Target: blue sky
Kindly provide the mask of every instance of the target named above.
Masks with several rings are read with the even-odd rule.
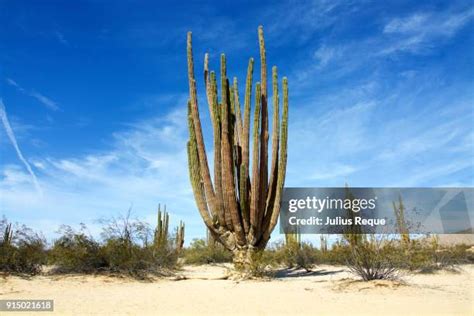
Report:
[[[186,119],[187,81],[185,47],[186,31],[192,30],[197,71],[201,69],[204,52],[210,52],[212,68],[217,69],[217,58],[222,51],[228,55],[228,74],[239,77],[242,88],[248,57],[258,57],[257,26],[262,23],[265,30],[268,63],[279,66],[279,74],[288,76],[290,89],[289,155],[286,186],[342,186],[346,182],[353,186],[474,186],[474,7],[470,1],[361,1],[203,2],[185,5],[177,2],[135,1],[0,1],[2,27],[0,31],[0,115],[0,214],[42,230],[50,237],[61,223],[87,223],[93,233],[98,231],[97,218],[124,213],[132,204],[134,215],[154,223],[157,203],[166,203],[174,222],[182,219],[186,222],[188,239],[204,235],[204,227],[196,210],[188,178],[185,144],[187,139]],[[201,108],[209,150],[212,150],[207,107],[201,94]],[[202,94],[202,81],[197,87]]]

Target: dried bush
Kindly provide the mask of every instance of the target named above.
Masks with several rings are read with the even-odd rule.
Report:
[[[163,239],[159,244],[148,242],[153,239],[152,231],[148,224],[136,219],[132,220],[128,211],[127,215],[100,221],[104,225],[102,237],[104,241],[103,250],[108,260],[110,270],[121,273],[128,273],[132,275],[140,276],[148,273],[155,274],[163,273],[163,269],[173,269],[177,267],[178,253],[174,247],[174,240],[167,235]]]
[[[400,273],[401,258],[399,250],[390,240],[371,238],[371,240],[365,241],[353,246],[346,263],[351,272],[360,277],[365,281],[380,279],[394,279],[398,278]]]

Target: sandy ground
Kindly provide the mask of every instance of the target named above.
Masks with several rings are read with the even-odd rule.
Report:
[[[474,265],[463,266],[460,274],[444,272],[433,274],[404,276],[404,283],[384,281],[363,282],[357,281],[342,267],[319,266],[314,272],[299,276],[297,272],[285,273],[270,281],[234,281],[221,279],[226,273],[226,268],[211,266],[185,267],[181,274],[187,279],[177,281],[169,279],[148,282],[99,276],[39,276],[28,280],[16,277],[8,277],[0,280],[0,299],[55,299],[55,313],[43,312],[39,315],[172,315],[383,315],[474,315]]]

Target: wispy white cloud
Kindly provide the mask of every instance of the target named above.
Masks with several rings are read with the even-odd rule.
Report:
[[[54,34],[57,40],[62,44],[66,46],[69,46],[69,42],[66,39],[63,33],[59,31],[55,31]]]
[[[390,21],[384,28],[383,33],[411,33],[418,32],[424,25],[428,19],[428,14],[424,13],[422,14],[417,13],[405,18],[395,18]]]
[[[10,78],[6,78],[6,82],[10,85],[18,89],[18,91],[23,92],[25,92],[25,90],[17,84],[17,82]]]
[[[20,149],[13,131],[7,116],[6,109],[2,99],[0,99],[0,118],[3,124],[6,133],[11,143],[14,148],[19,159],[27,170],[31,178],[33,184],[39,194],[42,195],[42,190],[37,179],[36,175],[28,162],[24,157]]]
[[[32,91],[28,91],[19,85],[17,82],[10,78],[6,78],[6,82],[10,85],[14,87],[20,92],[34,98],[42,104],[51,110],[55,111],[59,110],[59,107],[56,102],[40,93],[33,90]]]
[[[339,57],[342,53],[342,49],[337,47],[331,47],[326,45],[322,45],[315,51],[314,56],[317,60],[319,62],[319,66],[322,67],[326,66],[329,62],[335,58]]]
[[[372,101],[361,101],[365,98],[353,99],[356,104],[351,104],[351,95],[346,99],[334,100],[334,106],[327,109],[325,114],[314,113],[311,117],[307,115],[309,109],[315,107],[313,102],[303,107],[292,107],[289,131],[291,142],[289,142],[288,174],[286,182],[288,186],[316,186],[323,183],[327,185],[342,185],[346,179],[361,168],[355,157],[359,157],[373,147],[367,137],[370,133],[370,123],[378,104]]]
[[[356,167],[351,165],[347,165],[336,163],[332,163],[334,164],[324,166],[324,169],[316,167],[315,170],[314,175],[310,176],[310,179],[315,180],[328,180],[341,179],[345,179],[352,174],[357,171]]]
[[[344,88],[336,95],[321,96],[292,107],[289,133],[290,137],[287,186],[339,186],[347,182],[352,185],[363,186],[434,186],[454,182],[472,186],[474,174],[474,162],[472,158],[474,151],[474,136],[471,130],[474,114],[468,95],[457,85],[444,87],[442,93],[436,92],[435,80],[425,73],[426,77],[415,76],[411,78],[406,78],[397,85],[391,85],[388,91],[380,85],[371,88],[369,93],[356,94],[364,88],[353,85],[354,93]],[[431,83],[413,90],[414,84],[420,81]],[[451,95],[455,90],[459,94],[455,96]],[[309,111],[313,111],[311,116],[307,116]]]
[[[271,3],[269,8],[260,15],[259,19],[271,21],[268,26],[267,32],[270,39],[277,37],[280,44],[287,41],[295,42],[299,44],[307,42],[313,38],[314,33],[332,27],[344,16],[360,9],[360,4],[349,1],[344,1],[336,0],[332,1],[322,0],[315,0],[301,2],[296,5],[293,1],[289,1],[278,3]]]
[[[383,33],[390,37],[392,42],[380,52],[382,54],[391,54],[399,52],[419,53],[423,53],[430,50],[441,43],[439,41],[445,41],[453,36],[474,17],[474,9],[470,9],[459,12],[442,12],[420,13],[415,13],[409,16],[401,18],[395,18],[389,21],[383,29]]]
[[[435,53],[472,22],[474,17],[474,9],[470,8],[462,10],[456,7],[438,11],[422,12],[417,12],[401,17],[397,16],[389,18],[383,23],[374,23],[378,27],[364,37],[359,37],[342,41],[334,34],[338,24],[331,23],[327,26],[330,31],[326,36],[321,30],[303,19],[298,20],[298,27],[290,30],[303,33],[305,38],[311,38],[315,44],[310,54],[305,53],[308,49],[304,46],[299,54],[299,61],[293,63],[289,77],[292,81],[292,92],[298,94],[302,91],[307,91],[322,86],[332,85],[332,83],[358,72],[364,72],[364,76],[371,75],[367,72],[377,72],[387,64],[387,57],[398,59],[406,55],[426,55]],[[344,15],[348,15],[348,19],[354,18],[360,8],[356,6],[348,8],[340,3],[336,3],[338,8],[342,6],[342,11],[334,9],[324,10],[326,21],[340,21]],[[288,8],[284,15],[292,16],[305,13],[300,12],[300,8]],[[277,28],[276,36],[280,42],[280,36],[288,36],[285,31]],[[414,73],[407,69],[404,74],[409,75]],[[361,80],[360,75],[354,78]],[[349,31],[341,35],[346,36]]]
[[[31,91],[29,95],[36,99],[41,103],[50,109],[55,111],[59,109],[59,108],[56,102],[45,96],[35,91]]]

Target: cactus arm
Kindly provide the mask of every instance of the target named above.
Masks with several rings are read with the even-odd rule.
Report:
[[[216,112],[218,113],[219,117],[220,131],[220,135],[218,149],[220,152],[219,156],[220,162],[214,167],[220,169],[220,180],[221,184],[220,188],[220,192],[223,210],[224,223],[228,230],[233,231],[234,229],[232,222],[232,216],[229,208],[227,204],[227,198],[224,192],[225,191],[226,181],[225,177],[226,177],[225,171],[226,165],[224,161],[226,154],[226,149],[224,149],[224,139],[225,141],[224,130],[228,127],[224,127],[224,124],[228,124],[227,115],[226,113],[227,109],[226,105],[228,100],[227,88],[226,87],[227,82],[226,75],[226,62],[225,55],[221,53],[220,64],[221,86],[221,102],[218,107]],[[216,87],[217,90],[217,84]]]
[[[260,51],[261,71],[261,120],[260,143],[260,165],[259,169],[260,173],[260,182],[259,180],[260,195],[258,207],[259,209],[257,223],[257,227],[259,227],[263,219],[267,192],[268,180],[268,142],[269,138],[268,129],[268,117],[267,94],[267,78],[266,55],[264,40],[263,27],[259,25],[258,34]]]
[[[241,202],[241,195],[242,191],[241,186],[246,184],[241,180],[242,172],[241,173],[242,158],[242,120],[239,95],[238,88],[238,82],[236,77],[234,77],[233,82],[233,88],[234,110],[235,123],[234,130],[234,142],[235,150],[234,148],[235,156],[235,166],[237,190],[239,193],[238,200],[239,198],[239,206]],[[242,209],[240,206],[240,213],[242,213]],[[246,225],[243,223],[244,227]]]
[[[196,83],[194,75],[194,68],[192,48],[192,33],[188,31],[187,40],[187,48],[188,70],[189,89],[191,100],[191,109],[192,121],[194,129],[198,155],[199,165],[201,176],[204,186],[205,195],[208,203],[211,214],[216,214],[218,207],[216,197],[211,180],[203,136],[198,107],[196,87]]]
[[[246,82],[244,104],[244,109],[241,145],[242,149],[242,161],[240,169],[241,174],[240,177],[240,202],[243,221],[245,232],[248,235],[250,223],[250,193],[251,189],[249,177],[249,145],[251,98],[252,88],[253,66],[254,62],[253,58],[250,58],[248,64]]]
[[[275,65],[272,69],[273,103],[273,116],[272,123],[273,121],[272,132],[272,158],[269,185],[266,203],[266,213],[273,209],[274,199],[276,187],[276,180],[278,176],[279,142],[279,135],[280,131],[279,120],[279,98],[278,83],[277,68]]]
[[[231,133],[232,131],[232,137],[230,138],[233,142],[231,150],[233,154],[233,166],[232,170],[236,193],[235,198],[237,202],[238,211],[240,215],[242,226],[243,224],[241,211],[240,204],[240,196],[241,188],[240,190],[241,180],[240,182],[241,175],[240,168],[242,161],[242,150],[240,142],[241,142],[241,129],[242,125],[241,118],[239,97],[238,93],[237,78],[234,77],[233,84],[229,91],[230,95],[230,101],[232,112],[231,116],[231,120],[232,124],[229,127]]]
[[[214,122],[216,118],[215,119],[213,111],[212,94],[212,88],[210,83],[209,62],[209,55],[207,52],[204,57],[204,78],[206,94],[207,99],[210,113],[211,120],[214,127]]]
[[[240,208],[242,216],[242,220],[245,234],[247,235],[249,231],[250,220],[249,215],[249,204],[248,206],[249,198],[249,191],[250,193],[248,182],[248,172],[247,167],[243,164],[241,164],[240,169],[240,175],[239,182],[240,180],[239,188],[240,192],[239,193]]]
[[[213,223],[209,214],[208,206],[206,202],[206,197],[201,178],[201,174],[199,161],[198,154],[197,144],[194,127],[193,120],[191,112],[191,101],[188,104],[188,120],[190,139],[187,144],[188,160],[188,167],[192,186],[194,195],[200,214],[208,228],[213,230]]]
[[[256,85],[255,108],[254,116],[253,137],[252,169],[251,197],[250,210],[250,222],[252,234],[255,236],[257,234],[259,214],[258,216],[260,184],[259,159],[259,142],[258,138],[259,134],[259,125],[261,113],[261,86],[258,81]]]
[[[233,140],[232,136],[231,117],[231,106],[228,82],[225,71],[225,56],[221,54],[221,64],[222,98],[222,145],[221,149],[222,153],[222,171],[223,189],[224,203],[231,217],[233,230],[235,232],[237,243],[241,245],[245,245],[245,238],[240,219],[240,216],[236,199],[236,192],[233,171],[234,167],[233,160],[233,153],[231,143]]]
[[[226,77],[226,85],[227,103],[229,106],[227,113],[228,115],[228,129],[229,139],[232,155],[231,154],[232,166],[233,166],[232,171],[232,177],[236,176],[235,171],[235,167],[238,162],[238,146],[236,136],[235,108],[235,101],[234,88],[230,84],[229,80]]]
[[[221,127],[218,101],[217,82],[215,73],[211,71],[210,78],[211,104],[214,121],[212,122],[213,126],[214,140],[214,183],[216,196],[217,210],[217,217],[219,222],[221,226],[225,226],[226,224],[224,213],[224,208],[222,190],[222,180],[221,157]]]
[[[242,135],[242,164],[246,166],[247,174],[249,170],[249,145],[250,123],[250,116],[251,100],[253,72],[253,67],[254,61],[252,57],[249,60],[247,72],[246,85],[245,93],[244,106],[243,130]]]
[[[261,71],[261,90],[262,96],[266,97],[267,95],[267,79],[266,58],[266,54],[265,47],[263,30],[263,26],[260,25],[258,28],[259,47],[260,51]]]
[[[163,241],[165,241],[167,240],[169,225],[169,214],[165,211],[164,215],[165,217],[165,223],[163,231]]]
[[[236,118],[236,144],[240,145],[241,147],[242,142],[241,137],[242,139],[242,131],[243,127],[242,124],[242,120],[239,96],[238,87],[238,81],[236,77],[234,77],[233,81],[234,101],[234,106],[235,110],[234,110]]]
[[[270,237],[270,235],[277,223],[280,210],[281,197],[283,189],[286,174],[287,154],[288,128],[288,82],[286,77],[284,77],[282,82],[283,90],[283,109],[280,136],[280,148],[277,185],[275,196],[275,202],[272,211],[268,213],[266,217],[267,225],[264,225],[262,238],[258,244],[259,248],[264,248]]]

